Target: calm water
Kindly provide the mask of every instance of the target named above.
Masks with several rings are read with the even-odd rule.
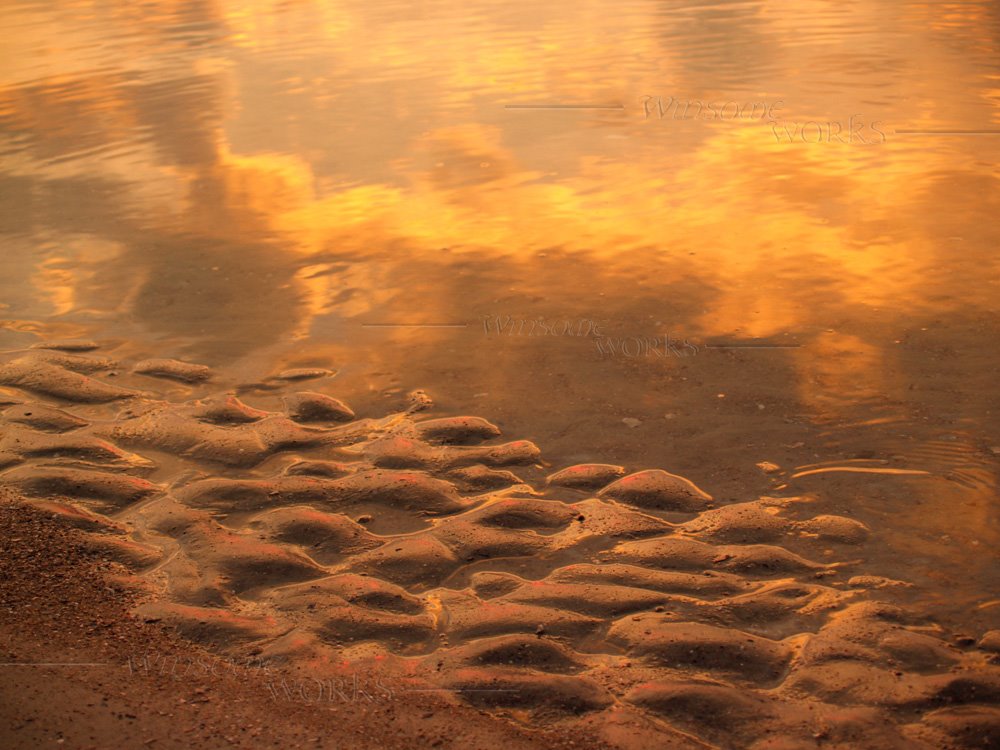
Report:
[[[321,365],[338,369],[339,393],[360,413],[384,413],[415,387],[429,390],[445,412],[485,415],[512,437],[533,438],[556,467],[586,459],[676,470],[722,498],[749,499],[762,493],[815,495],[818,511],[847,512],[873,527],[867,571],[916,582],[913,596],[957,627],[979,629],[1000,622],[997,342],[1000,338],[1000,6],[995,2],[830,1],[549,3],[507,2],[26,2],[8,1],[0,12],[7,39],[0,81],[0,147],[3,155],[0,270],[1,346],[9,350],[45,337],[94,337],[118,356],[171,356],[202,362],[249,379],[290,367]],[[755,465],[764,460],[781,467],[769,475]]]

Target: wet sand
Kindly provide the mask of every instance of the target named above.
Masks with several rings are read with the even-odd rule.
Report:
[[[254,382],[232,382],[224,372],[177,360],[127,362],[76,341],[3,354],[0,383],[4,388],[0,483],[20,500],[4,509],[10,524],[11,661],[47,658],[34,626],[50,611],[78,625],[92,607],[133,650],[142,634],[167,629],[172,650],[204,650],[235,663],[278,670],[254,695],[271,694],[265,722],[295,702],[305,714],[344,697],[345,686],[361,676],[363,700],[404,716],[407,742],[432,746],[437,719],[415,719],[427,695],[460,712],[478,709],[502,723],[481,723],[484,738],[494,731],[538,742],[532,730],[546,726],[580,746],[792,748],[995,747],[1000,716],[999,632],[955,633],[905,603],[913,583],[872,574],[863,561],[878,532],[850,516],[816,512],[811,496],[768,495],[720,501],[688,480],[659,468],[632,470],[611,463],[548,467],[538,445],[508,437],[484,417],[443,414],[428,392],[413,392],[400,412],[359,417],[333,385],[334,370],[316,367],[273,372]],[[35,692],[50,678],[81,695],[102,695],[109,676],[89,671],[29,677],[14,706],[13,716],[43,709]],[[57,646],[59,660],[74,646],[87,660],[123,655],[117,645],[106,653],[95,621],[88,635]],[[84,561],[90,588],[59,594],[70,569]],[[147,698],[146,687],[111,697],[163,705],[177,690]],[[323,743],[356,737],[327,720]],[[112,607],[102,589],[129,592]],[[51,555],[38,547],[51,528]],[[294,731],[284,718],[268,731]],[[210,724],[231,734],[239,723]],[[25,728],[10,716],[13,737]]]
[[[287,696],[280,690],[286,675],[278,665],[258,660],[223,659],[149,618],[136,618],[131,609],[146,597],[123,580],[124,569],[86,544],[76,529],[6,493],[0,501],[0,537],[3,553],[0,569],[0,647],[5,665],[0,687],[0,740],[6,748],[62,747],[101,750],[105,748],[246,748],[271,747],[348,748],[488,748],[499,742],[519,750],[581,747],[570,733],[519,728],[425,693],[389,701],[372,689],[369,677],[366,691],[341,690],[332,699],[310,684],[302,694]]]

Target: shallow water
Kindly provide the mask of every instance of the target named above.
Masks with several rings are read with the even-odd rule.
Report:
[[[723,501],[815,494],[817,512],[847,514],[871,527],[875,541],[861,552],[864,572],[915,582],[909,598],[953,630],[977,635],[1000,624],[997,479],[1000,445],[997,388],[1000,107],[1000,10],[994,2],[778,2],[471,3],[303,2],[6,3],[0,14],[9,36],[0,89],[3,350],[53,338],[94,338],[116,358],[175,357],[211,365],[231,382],[252,382],[286,368],[322,366],[338,371],[330,389],[364,417],[400,410],[412,389],[429,390],[442,413],[483,415],[513,438],[533,439],[552,468],[592,461],[677,471]],[[670,97],[713,105],[675,108]]]

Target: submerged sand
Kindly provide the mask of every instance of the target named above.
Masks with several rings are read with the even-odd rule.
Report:
[[[809,497],[750,497],[722,502],[667,469],[634,470],[608,463],[550,467],[530,440],[507,441],[486,418],[438,414],[429,395],[417,391],[396,413],[360,418],[331,388],[332,371],[321,368],[279,372],[252,383],[233,382],[204,366],[170,360],[116,361],[85,342],[53,342],[45,348],[7,353],[1,365],[0,482],[42,519],[74,532],[53,538],[53,546],[73,544],[115,564],[103,573],[130,594],[128,611],[144,626],[170,629],[195,647],[250,668],[272,714],[362,702],[406,711],[430,696],[460,711],[472,706],[500,720],[477,736],[555,726],[579,745],[630,748],[980,748],[1000,745],[1000,635],[995,631],[955,638],[924,612],[909,611],[896,596],[911,584],[872,575],[862,561],[880,533],[849,517],[814,514]],[[432,746],[443,737],[419,737],[409,724],[411,746]]]

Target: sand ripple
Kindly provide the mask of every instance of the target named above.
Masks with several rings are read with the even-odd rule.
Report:
[[[349,405],[328,393],[294,390],[301,380],[328,377],[330,370],[295,370],[263,382],[257,390],[282,400],[279,412],[244,404],[220,374],[200,365],[158,358],[130,365],[85,353],[97,345],[56,343],[4,356],[0,381],[23,398],[0,413],[0,481],[81,532],[94,549],[128,569],[151,596],[137,614],[173,625],[186,636],[227,654],[252,654],[284,659],[301,674],[317,678],[371,665],[470,703],[526,722],[570,721],[618,746],[797,748],[812,747],[979,747],[997,740],[1000,723],[1000,636],[989,632],[978,647],[959,648],[945,641],[931,619],[898,607],[885,598],[900,585],[866,574],[858,560],[879,535],[850,518],[810,514],[808,498],[760,498],[722,504],[685,478],[657,469],[628,473],[619,465],[589,464],[542,471],[539,448],[527,440],[504,441],[497,426],[477,416],[434,416],[427,394],[416,394],[412,407],[397,414],[359,419]]]

